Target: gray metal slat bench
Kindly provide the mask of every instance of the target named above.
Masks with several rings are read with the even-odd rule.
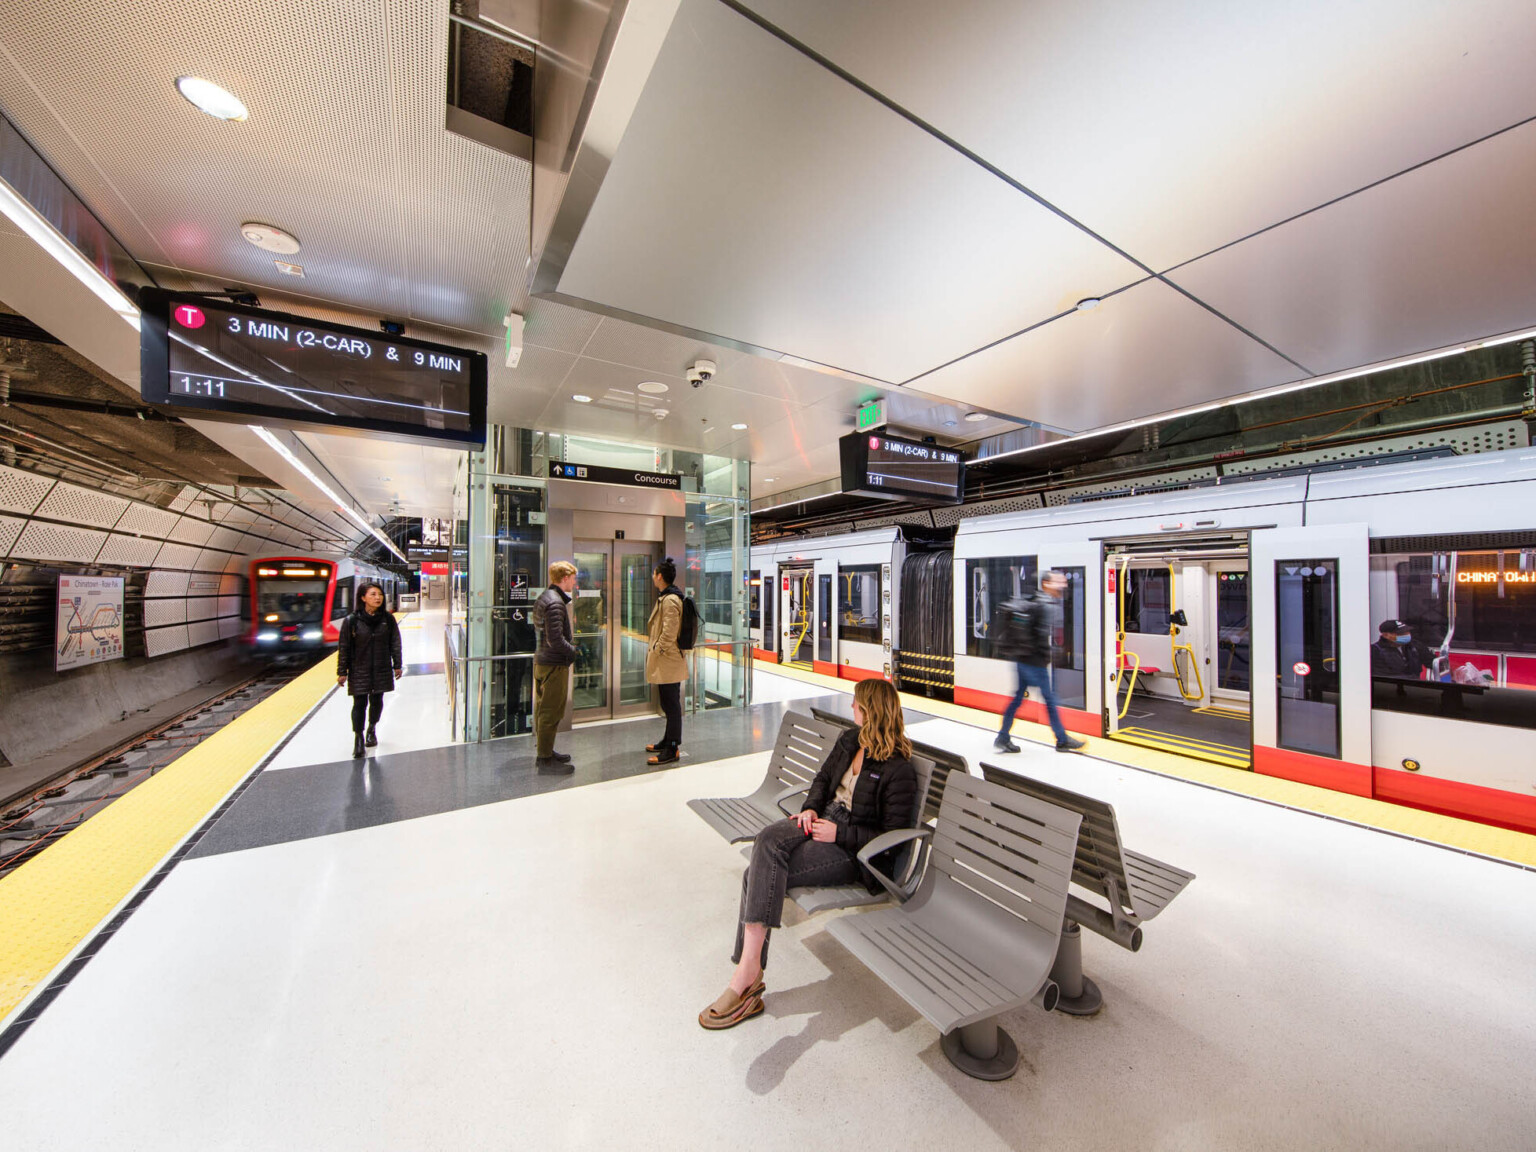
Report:
[[[1031,1002],[1053,1010],[1059,991],[1049,975],[1058,950],[1081,815],[978,778],[950,775],[935,826],[884,833],[861,852],[872,855],[906,839],[931,838],[927,865],[918,892],[902,905],[840,917],[827,926],[832,935],[943,1033],[942,1048],[952,1063],[971,1076],[995,1081],[1012,1076],[1020,1061],[1015,1043],[997,1023],[997,1016]]]
[[[754,839],[763,827],[790,814],[782,809],[782,801],[808,790],[842,728],[792,710],[784,716],[765,778],[756,791],[745,797],[699,798],[687,801],[689,807],[731,843]]]
[[[1154,917],[1188,885],[1194,874],[1123,847],[1114,808],[1106,802],[983,762],[981,766],[984,779],[1031,797],[1078,813],[1083,818],[1072,871],[1072,882],[1104,899],[1106,907],[1097,906],[1074,894],[1069,895],[1060,951],[1052,975],[1062,991],[1057,1010],[1078,1015],[1092,1015],[1102,1006],[1102,995],[1096,984],[1082,973],[1080,924],[1133,952],[1140,949],[1143,936],[1141,925]]]

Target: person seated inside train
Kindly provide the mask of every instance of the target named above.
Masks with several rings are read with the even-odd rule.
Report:
[[[879,890],[873,875],[857,860],[857,852],[882,832],[914,826],[918,803],[917,780],[898,692],[888,681],[872,678],[858,682],[853,695],[852,712],[859,727],[845,732],[836,741],[808,791],[803,810],[797,816],[771,824],[757,834],[749,867],[744,875],[733,959],[737,966],[726,991],[698,1015],[700,1025],[709,1030],[728,1029],[762,1012],[769,932],[780,925],[786,890],[796,886],[824,887],[862,882],[871,893]],[[886,864],[882,853],[875,862]]]
[[[1379,626],[1379,637],[1371,651],[1371,672],[1373,676],[1401,679],[1423,679],[1425,670],[1433,667],[1434,651],[1413,637],[1411,625],[1403,621],[1393,618],[1382,621]]]

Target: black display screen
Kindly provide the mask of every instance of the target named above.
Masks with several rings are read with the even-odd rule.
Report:
[[[191,409],[206,418],[298,428],[351,431],[431,443],[484,444],[488,360],[484,353],[216,301],[154,290],[142,293],[141,390],[144,400],[178,409]]]
[[[854,433],[840,440],[843,490],[847,492],[893,499],[921,498],[952,503],[961,503],[964,487],[964,461],[960,453],[954,450],[876,433]]]

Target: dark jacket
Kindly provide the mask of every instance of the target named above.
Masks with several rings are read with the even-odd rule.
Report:
[[[999,630],[993,642],[993,653],[996,658],[1042,666],[1051,663],[1053,634],[1056,626],[1058,607],[1056,598],[1033,588],[1025,588],[1020,596],[1008,599],[999,607],[994,626]]]
[[[545,589],[534,604],[533,616],[539,639],[534,661],[535,665],[556,666],[568,666],[574,662],[576,654],[573,629],[569,605],[571,597],[558,587],[551,585]]]
[[[854,854],[884,831],[915,826],[918,801],[916,771],[910,760],[898,756],[880,762],[867,756],[854,787],[851,806],[852,820],[840,826],[836,843]],[[803,808],[822,813],[830,805],[841,781],[858,749],[859,730],[854,728],[841,734],[811,785]],[[872,893],[879,890],[879,884],[865,867],[862,871],[866,886]],[[888,855],[883,853],[876,859],[884,862]]]
[[[1420,679],[1425,669],[1433,667],[1434,651],[1415,639],[1405,643],[1379,639],[1371,647],[1371,675],[1376,676],[1409,679]]]
[[[347,677],[348,692],[352,697],[393,691],[396,671],[403,669],[402,638],[397,622],[387,610],[381,609],[377,614],[356,611],[346,617],[339,631],[337,675]]]

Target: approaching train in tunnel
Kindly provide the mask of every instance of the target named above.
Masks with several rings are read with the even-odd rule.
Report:
[[[1015,685],[1012,665],[993,656],[987,634],[995,605],[1050,568],[1067,577],[1052,675],[1068,728],[1246,770],[1536,832],[1536,449],[1520,449],[1246,480],[963,518],[948,543],[898,527],[754,545],[749,580],[750,629],[757,657],[852,679],[884,675],[909,691],[1001,713]],[[1043,708],[1031,700],[1022,714],[1043,720]]]
[[[349,559],[279,556],[251,561],[249,586],[251,621],[247,639],[258,655],[308,650],[337,644],[341,622],[352,609],[356,586],[369,580],[381,585],[389,611],[398,611],[400,595],[407,583],[395,573]]]

